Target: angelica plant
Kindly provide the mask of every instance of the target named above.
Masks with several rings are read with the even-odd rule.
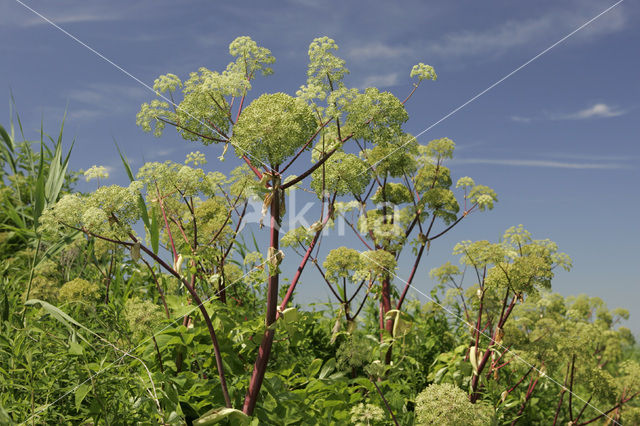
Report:
[[[414,229],[420,231],[418,238],[421,245],[411,277],[395,307],[400,309],[425,247],[474,210],[491,208],[496,198],[493,190],[466,182],[469,204],[461,216],[455,216],[459,209],[457,202],[448,188],[451,184],[448,169],[441,163],[452,155],[453,143],[446,138],[421,147],[402,127],[409,117],[404,105],[423,81],[438,78],[433,68],[421,63],[412,68],[410,76],[415,82],[409,95],[402,101],[391,93],[368,87],[363,91],[348,87],[345,78],[349,73],[344,60],[337,56],[338,44],[326,37],[315,39],[310,45],[306,85],[302,85],[294,97],[283,93],[262,94],[245,107],[252,81],[258,74],[269,75],[274,59],[270,52],[247,37],[240,37],[230,44],[229,53],[236,58],[221,73],[201,68],[184,82],[172,74],[160,76],[153,87],[162,98],[143,104],[136,120],[142,128],[159,136],[167,124],[174,126],[185,139],[209,144],[224,144],[223,156],[230,145],[254,173],[256,193],[263,199],[263,215],[269,215],[270,243],[265,255],[269,266],[265,320],[266,327],[243,407],[244,412],[251,415],[265,372],[275,331],[271,326],[287,305],[324,228],[332,225],[338,196],[356,200],[362,213],[357,224],[362,242],[368,237],[367,250],[355,257],[363,257],[369,268],[349,297],[344,276],[338,292],[335,277],[325,275],[327,283],[342,305],[348,322],[350,301],[365,287],[379,300],[381,328],[391,332],[393,320],[383,320],[391,308],[395,262]],[[286,211],[286,190],[303,184],[308,176],[321,205],[319,218],[309,230],[289,230],[284,244],[302,249],[302,260],[278,309],[279,265],[283,258],[280,248],[280,227]],[[299,165],[302,154],[310,149],[312,165],[294,175],[285,173]],[[431,233],[436,217],[450,226],[439,233]],[[181,90],[182,100],[171,105],[163,95],[175,99]],[[369,196],[376,206],[371,212],[365,209]],[[422,226],[430,213],[432,219],[427,231]],[[398,188],[406,182],[413,181],[405,190]],[[350,265],[352,270],[359,270],[360,266]]]

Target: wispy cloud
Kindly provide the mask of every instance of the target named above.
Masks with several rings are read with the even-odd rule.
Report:
[[[576,160],[591,161],[621,162],[637,161],[640,157],[639,155],[627,154],[622,153],[618,153],[618,155],[598,154],[587,154],[565,153],[558,152],[556,153],[548,153],[547,156],[551,158]]]
[[[509,120],[519,123],[529,123],[533,121],[544,120],[581,120],[617,117],[625,114],[629,111],[603,103],[596,103],[589,107],[570,113],[546,112],[541,115],[528,117],[516,115],[509,116]]]
[[[630,169],[629,165],[621,163],[585,163],[567,162],[543,160],[502,159],[496,159],[470,158],[468,159],[459,159],[451,160],[450,163],[463,164],[481,164],[506,166],[525,167],[559,168],[566,169],[598,169],[602,170],[621,169]]]
[[[112,11],[105,11],[69,13],[51,15],[47,16],[50,20],[59,25],[64,25],[82,23],[86,23],[105,22],[118,20],[122,17]],[[23,20],[22,26],[27,27],[42,25],[51,25],[40,17],[35,16],[24,21]]]
[[[110,116],[123,113],[129,113],[133,105],[137,107],[137,103],[149,93],[144,88],[133,85],[123,85],[99,83],[94,83],[80,89],[73,89],[66,93],[66,97],[69,101],[69,118],[76,120],[82,120],[89,121],[97,119],[101,117]]]
[[[413,50],[406,46],[394,46],[380,42],[373,43],[363,44],[347,50],[346,57],[351,60],[360,61],[366,61],[374,59],[393,59],[412,54]]]
[[[589,2],[585,7],[583,2],[578,6],[562,10],[551,10],[539,17],[522,20],[511,20],[493,27],[481,30],[453,32],[445,35],[427,46],[427,51],[432,54],[447,57],[476,56],[497,56],[511,50],[532,44],[559,37],[583,24],[605,8],[599,2]],[[622,5],[613,9],[574,36],[574,39],[590,39],[622,30],[627,22]]]
[[[559,114],[551,115],[550,119],[557,120],[581,120],[593,118],[607,118],[620,116],[626,114],[627,111],[616,108],[603,103],[597,103],[592,106],[573,113],[565,114]]]
[[[529,117],[525,117],[514,115],[509,118],[512,120],[512,121],[522,123],[530,123],[532,120],[533,119]]]
[[[177,149],[161,149],[157,150],[152,151],[154,152],[149,153],[149,157],[152,158],[162,158],[167,157],[174,153]]]
[[[88,2],[80,3],[61,0],[56,2],[55,6],[46,4],[33,5],[26,3],[26,5],[58,25],[65,25],[89,23],[106,22],[128,19],[136,15],[131,13],[132,6],[115,6],[108,2]],[[8,27],[29,28],[51,24],[18,2],[6,2],[0,8],[0,25]]]
[[[393,73],[377,75],[373,75],[366,77],[360,85],[362,88],[373,87],[377,87],[381,88],[393,86],[397,84],[399,80],[399,76],[397,72],[393,72]]]

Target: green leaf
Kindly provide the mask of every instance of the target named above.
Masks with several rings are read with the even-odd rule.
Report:
[[[35,197],[34,203],[33,222],[34,229],[37,228],[38,221],[40,216],[42,212],[46,206],[46,200],[44,168],[44,154],[43,147],[44,143],[41,143],[40,156],[40,162],[39,166],[34,197]]]
[[[336,361],[333,357],[326,362],[324,366],[320,372],[319,378],[322,379],[326,378],[329,374],[335,370],[336,365]]]
[[[76,409],[79,410],[82,402],[90,390],[91,388],[89,384],[85,383],[84,383],[79,386],[78,387],[75,392],[75,401]]]
[[[294,307],[289,308],[285,309],[282,312],[282,316],[285,323],[289,323],[290,324],[296,322],[299,318],[299,314],[298,310]]]
[[[68,352],[68,353],[72,355],[82,355],[83,351],[83,349],[82,345],[76,342],[72,341],[71,340]]]
[[[394,320],[393,329],[393,337],[398,338],[406,335],[410,330],[413,324],[413,318],[408,314],[404,312],[397,310],[389,310],[385,316],[386,320],[392,319]]]
[[[4,127],[0,124],[0,136],[4,142],[8,150],[13,153],[15,149],[14,141],[12,139],[6,131]]]
[[[307,373],[308,377],[313,377],[317,374],[320,369],[322,365],[322,360],[317,358],[312,361],[307,370]]]
[[[96,334],[88,328],[81,324],[64,312],[55,306],[50,304],[47,302],[37,299],[31,299],[25,302],[25,306],[30,306],[40,304],[42,308],[46,310],[49,314],[68,328],[72,332],[76,332],[71,325],[74,325],[87,331],[93,334]],[[82,335],[78,334],[81,339],[86,342],[89,343]]]
[[[247,425],[251,419],[245,414],[239,410],[231,408],[219,408],[217,409],[212,409],[193,422],[193,426],[206,426],[219,423],[225,419],[229,420],[232,425]]]
[[[0,124],[0,137],[4,142],[4,146],[0,146],[2,148],[1,152],[6,159],[6,160],[10,165],[11,169],[14,174],[17,172],[17,168],[15,159],[14,154],[15,149],[15,145],[13,140],[2,126]]]
[[[62,156],[62,136],[65,118],[63,118],[59,136],[55,146],[55,152],[50,164],[49,173],[45,188],[45,192],[47,204],[54,203],[57,199],[60,191],[64,183],[70,155],[73,148],[74,142],[73,142],[63,161]]]
[[[117,143],[114,138],[114,143],[116,146],[119,155],[124,166],[130,181],[134,181],[135,180],[131,169],[127,159],[126,155],[122,153]]]

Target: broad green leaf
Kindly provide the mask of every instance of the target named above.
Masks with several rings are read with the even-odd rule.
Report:
[[[75,401],[76,409],[79,410],[82,403],[82,402],[90,390],[91,388],[89,384],[85,383],[83,383],[76,389],[75,394]]]
[[[307,373],[308,377],[313,377],[317,374],[320,369],[322,365],[322,360],[317,358],[312,361],[307,370]]]
[[[321,371],[320,370],[319,378],[322,379],[326,378],[329,374],[335,370],[336,365],[336,361],[334,358],[330,358],[325,364]]]
[[[406,335],[410,330],[413,324],[413,320],[409,314],[397,310],[389,310],[385,316],[387,320],[394,320],[393,329],[393,337],[398,338]]]
[[[299,318],[299,313],[297,309],[293,307],[285,309],[282,312],[282,316],[285,322],[290,324],[296,322]]]
[[[82,345],[76,342],[72,341],[71,340],[68,352],[68,353],[72,355],[82,355],[83,351],[83,349]]]

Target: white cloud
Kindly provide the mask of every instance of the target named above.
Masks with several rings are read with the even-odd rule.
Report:
[[[366,78],[364,80],[360,86],[363,88],[372,87],[376,87],[380,88],[393,86],[397,84],[399,77],[397,72],[392,73],[379,75],[373,75]]]
[[[347,52],[347,58],[358,61],[365,61],[375,59],[392,59],[412,54],[413,50],[405,46],[393,46],[379,42],[376,43],[364,44],[360,46],[351,48]]]
[[[550,119],[559,120],[581,120],[593,118],[607,118],[619,116],[626,114],[626,111],[613,107],[603,103],[597,103],[590,107],[576,112],[574,113],[558,115],[552,115]]]
[[[162,158],[167,157],[174,153],[177,149],[158,149],[160,150],[155,150],[148,155],[152,158]]]
[[[506,166],[529,167],[557,168],[570,169],[628,169],[629,165],[618,163],[582,163],[566,162],[543,160],[500,159],[483,159],[477,158],[475,159],[461,159],[451,160],[450,163],[463,164],[477,164],[500,165]]]

